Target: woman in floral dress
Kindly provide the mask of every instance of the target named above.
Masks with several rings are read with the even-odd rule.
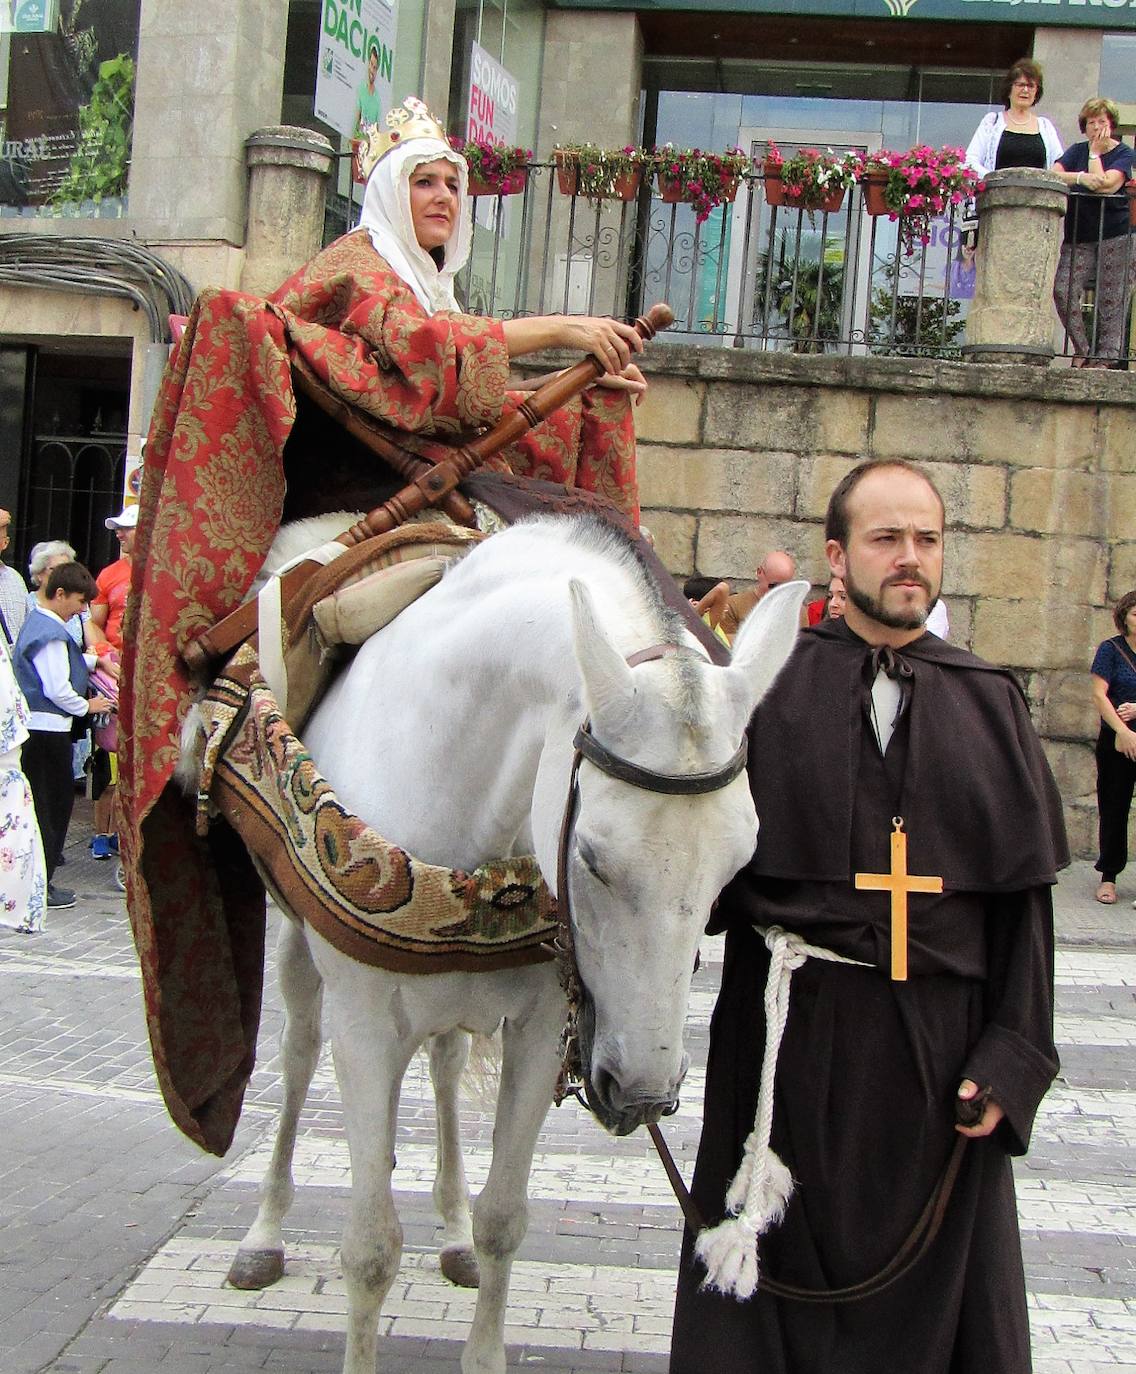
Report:
[[[28,708],[16,682],[7,647],[0,635],[0,924],[26,934],[41,932],[45,927],[46,875],[43,852],[29,785],[20,767],[21,746],[28,736]]]

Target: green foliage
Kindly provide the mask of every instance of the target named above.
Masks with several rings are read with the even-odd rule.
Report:
[[[106,198],[125,195],[130,162],[134,100],[135,64],[128,54],[123,53],[100,64],[97,79],[89,103],[79,111],[80,126],[79,141],[65,178],[51,198],[53,207],[86,201],[98,204]]]
[[[795,281],[791,263],[784,264],[772,286],[771,299],[774,308],[788,327],[792,343],[792,351],[798,353],[824,353],[826,342],[833,343],[839,340],[844,276],[843,266],[825,262],[822,276],[820,262],[802,261],[798,264]]]
[[[963,333],[965,323],[958,319],[961,307],[958,300],[924,296],[921,303],[917,295],[901,295],[896,299],[894,333],[892,335],[892,313],[893,295],[889,289],[880,286],[873,294],[869,315],[870,352],[878,356],[916,356],[928,354],[944,358],[961,359],[961,349],[952,347]]]

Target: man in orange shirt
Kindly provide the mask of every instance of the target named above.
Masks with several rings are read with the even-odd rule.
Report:
[[[91,604],[90,625],[95,637],[104,637],[116,660],[114,672],[117,677],[117,660],[122,650],[122,623],[131,581],[132,553],[138,516],[138,506],[126,506],[120,514],[106,519],[105,526],[114,531],[119,541],[121,557],[101,571],[96,579],[97,594]],[[117,756],[96,750],[94,785],[95,797],[94,820],[95,833],[91,841],[92,858],[107,859],[118,854],[118,838],[112,822],[112,813],[117,781]]]

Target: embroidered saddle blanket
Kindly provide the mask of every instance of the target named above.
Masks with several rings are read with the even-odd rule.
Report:
[[[557,906],[532,855],[491,861],[468,873],[422,862],[383,837],[342,804],[291,727],[263,673],[256,645],[244,645],[214,682],[199,708],[207,738],[198,787],[198,833],[207,834],[210,808],[225,816],[254,856],[278,900],[347,955],[371,965],[411,974],[488,971],[547,961],[544,945],[555,933]],[[353,558],[347,579],[313,605],[308,633],[288,635],[288,697],[305,717],[330,677],[330,661],[348,645],[361,642],[439,579],[441,555],[460,556],[470,547],[470,532],[436,524],[407,526],[371,542],[377,547],[365,561]],[[296,702],[297,679],[305,685]]]

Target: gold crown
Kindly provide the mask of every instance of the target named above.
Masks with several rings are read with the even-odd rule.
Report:
[[[444,129],[421,100],[411,95],[401,105],[390,110],[385,117],[385,129],[378,123],[361,125],[363,136],[356,154],[360,178],[365,181],[377,163],[394,148],[412,139],[427,138],[439,140],[449,146],[449,139]]]

